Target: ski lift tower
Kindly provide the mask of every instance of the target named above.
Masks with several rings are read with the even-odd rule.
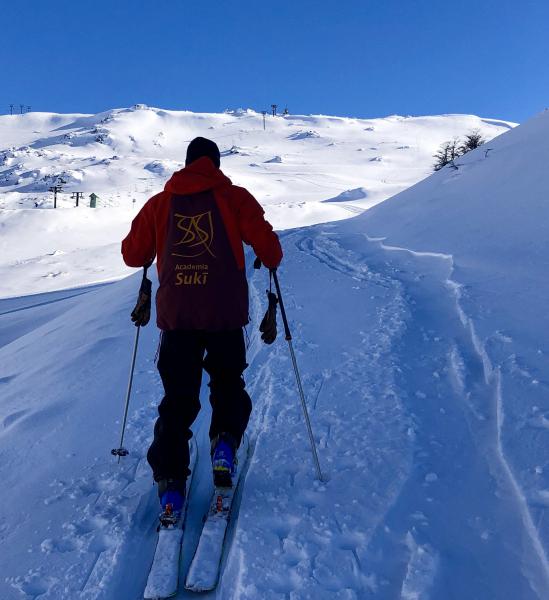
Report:
[[[57,177],[56,182],[54,185],[49,188],[49,191],[53,192],[54,196],[54,209],[58,208],[57,207],[57,194],[63,191],[63,185],[67,183],[67,181],[62,177]]]

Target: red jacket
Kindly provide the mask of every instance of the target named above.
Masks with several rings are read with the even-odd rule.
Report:
[[[157,296],[157,318],[160,329],[205,329],[214,330],[236,328],[248,323],[248,302],[243,242],[252,246],[256,254],[268,268],[277,268],[282,258],[282,251],[278,237],[264,217],[264,211],[251,194],[243,188],[235,186],[208,158],[203,157],[173,175],[166,185],[164,191],[152,197],[133,220],[130,232],[122,243],[122,257],[128,266],[140,267],[156,257],[160,285]]]

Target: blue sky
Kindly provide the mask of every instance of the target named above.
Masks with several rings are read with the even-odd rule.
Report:
[[[549,105],[549,2],[545,0],[465,0],[451,1],[395,0],[295,0],[291,2],[153,0],[31,0],[21,3],[3,0],[0,5],[0,47],[2,59],[0,75],[0,113],[7,112],[9,103],[31,105],[33,110],[64,112],[95,112],[140,102],[165,108],[220,112],[226,108],[250,107],[260,111],[275,102],[295,113],[315,113],[370,117],[399,114],[471,113],[521,122]]]

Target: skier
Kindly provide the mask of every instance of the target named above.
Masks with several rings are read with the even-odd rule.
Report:
[[[233,185],[220,169],[220,151],[213,141],[198,136],[188,145],[185,168],[174,173],[161,192],[149,199],[133,221],[130,232],[122,243],[122,257],[128,266],[141,267],[151,263],[156,255],[159,287],[156,297],[157,323],[161,333],[158,367],[165,394],[158,408],[159,415],[154,427],[154,438],[147,455],[158,489],[162,510],[170,503],[174,511],[181,510],[185,502],[186,480],[188,475],[190,428],[200,410],[199,396],[203,369],[209,374],[212,415],[209,433],[214,481],[216,486],[230,486],[235,467],[235,455],[249,420],[252,406],[242,375],[247,366],[243,328],[248,322],[248,292],[242,242],[251,245],[257,256],[268,268],[275,269],[282,259],[282,251],[278,237],[264,217],[264,210],[246,189]],[[150,290],[143,289],[131,318],[137,326],[148,322]]]

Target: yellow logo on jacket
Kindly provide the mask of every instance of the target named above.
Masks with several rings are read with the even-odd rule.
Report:
[[[188,216],[175,213],[176,226],[183,234],[180,240],[174,244],[174,250],[171,255],[185,258],[195,258],[207,253],[216,258],[211,249],[214,237],[213,221],[211,210],[197,215]]]
[[[177,264],[175,267],[175,286],[188,285],[206,285],[209,272],[208,271],[208,264],[197,264],[190,263],[186,264]]]

